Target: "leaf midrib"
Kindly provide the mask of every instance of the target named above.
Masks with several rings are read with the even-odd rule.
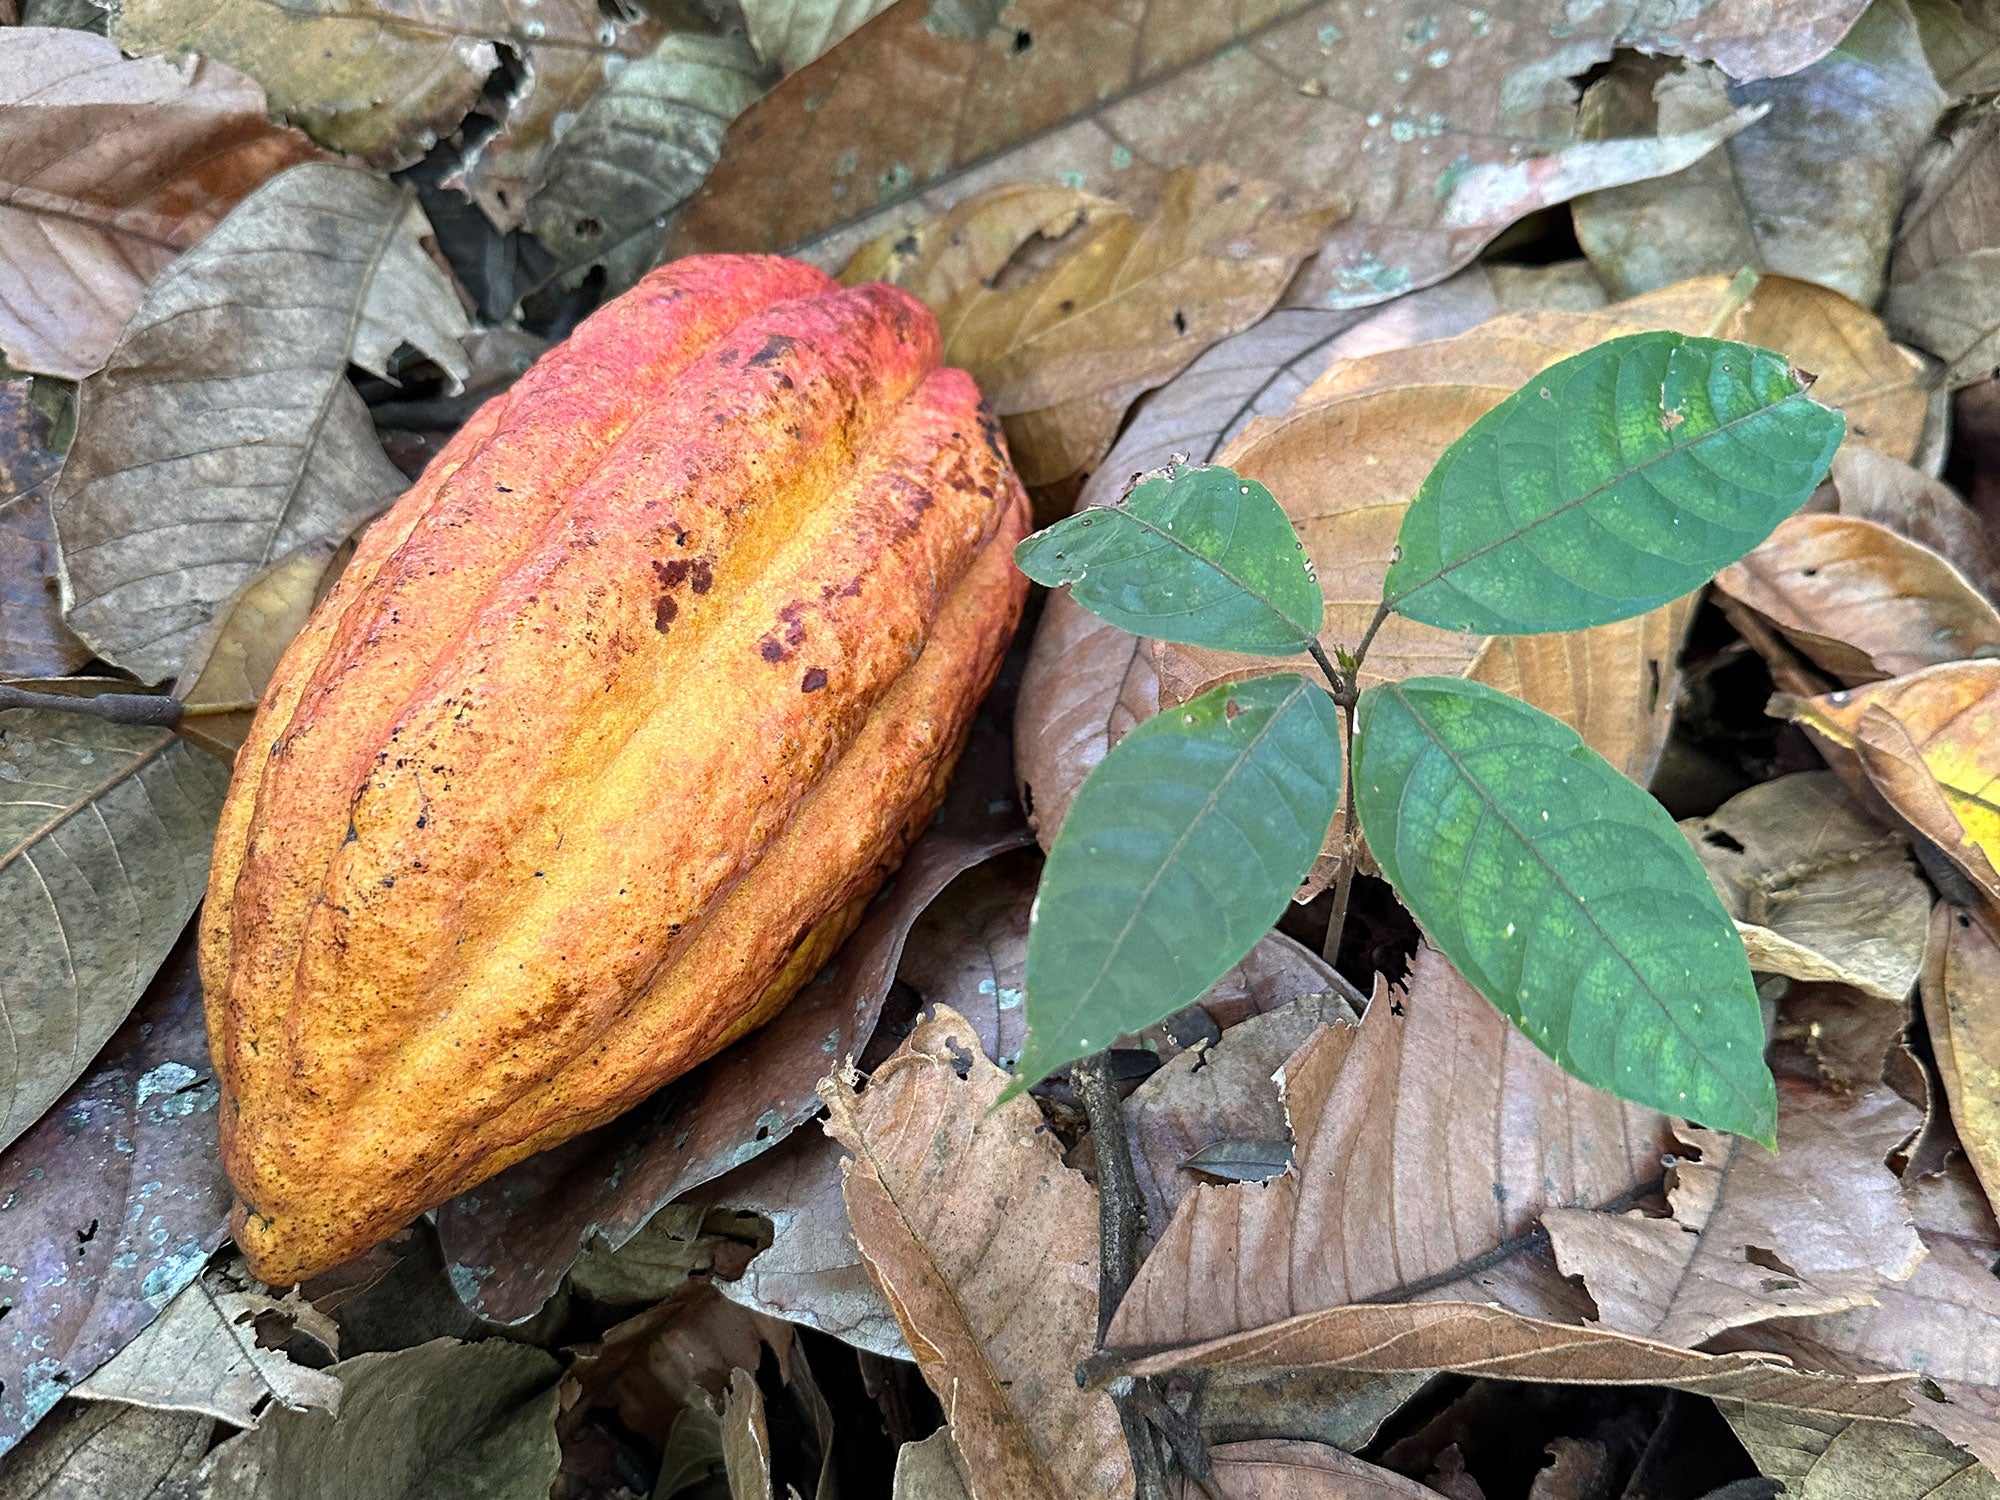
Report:
[[[1391,609],[1458,570],[1577,509],[1587,505],[1658,464],[1693,451],[1740,425],[1774,413],[1793,402],[1813,404],[1802,389],[1738,418],[1734,418],[1685,443],[1673,445],[1619,473],[1611,479],[1545,513],[1528,523],[1468,552],[1410,586],[1393,593],[1385,593],[1383,602]]]
[[[163,731],[157,744],[134,754],[99,782],[78,792],[67,806],[30,831],[9,848],[0,852],[0,869],[4,869],[48,837],[66,822],[94,805],[119,784],[138,775],[155,760],[166,753],[178,740],[172,733]]]
[[[1707,1062],[1708,1055],[1622,948],[1603,927],[1596,914],[1549,861],[1535,841],[1529,837],[1458,756],[1454,749],[1443,740],[1399,684],[1391,683],[1375,689],[1393,696],[1407,711],[1433,745],[1444,754],[1463,781],[1518,840],[1595,931],[1606,948],[1618,958],[1669,1025]],[[1716,1077],[1725,1081],[1731,1092],[1745,1105],[1753,1118],[1761,1117],[1762,1112],[1743,1090],[1711,1063]]]

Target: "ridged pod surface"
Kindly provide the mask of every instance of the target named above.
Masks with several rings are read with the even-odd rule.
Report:
[[[350,566],[282,660],[239,756],[217,843],[200,940],[211,1044],[221,1079],[223,1156],[240,1201],[233,1228],[257,1275],[279,1285],[335,1266],[504,1166],[607,1120],[766,1020],[825,962],[931,813],[1017,621],[1026,585],[1010,560],[1028,505],[970,377],[940,365],[940,336],[927,309],[881,284],[845,290],[817,270],[778,258],[715,256],[673,262],[603,309],[472,418],[360,545]]]

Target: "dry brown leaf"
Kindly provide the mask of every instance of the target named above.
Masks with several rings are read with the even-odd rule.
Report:
[[[456,380],[468,371],[459,339],[469,328],[448,280],[422,248],[430,227],[411,193],[369,172],[307,162],[263,185],[152,284],[104,369],[79,392],[78,433],[51,502],[60,540],[67,621],[101,656],[153,683],[175,675],[215,609],[275,559],[321,535],[341,534],[403,487],[402,477],[384,457],[361,399],[346,376],[350,362],[380,375],[403,342],[420,348]]]
[[[1340,209],[1215,166],[1170,175],[1157,210],[1143,222],[1122,211],[1097,214],[1062,258],[1023,284],[993,286],[982,247],[996,248],[1089,207],[1083,202],[1058,207],[1016,187],[961,205],[902,270],[912,290],[934,306],[944,335],[946,362],[970,370],[1005,426],[1014,463],[1030,486],[1051,486],[1092,467],[1105,455],[1125,410],[1137,396],[1171,378],[1211,344],[1252,324],[1271,308],[1300,262],[1315,250]],[[863,248],[863,267],[894,257],[893,245]]]
[[[1835,454],[1828,482],[1810,504],[1814,510],[1827,503],[1833,513],[1876,522],[1942,556],[1990,599],[2000,593],[2000,576],[1984,522],[1949,485],[1884,452],[1857,444],[1844,444]]]
[[[1459,1281],[1500,1248],[1531,1232],[1548,1208],[1612,1205],[1654,1176],[1666,1138],[1662,1119],[1568,1078],[1427,946],[1414,959],[1407,995],[1380,987],[1360,1026],[1323,1029],[1285,1064],[1285,1098],[1298,1150],[1295,1168],[1265,1185],[1196,1187],[1183,1203],[1118,1310],[1108,1341],[1125,1346],[1183,1343],[1364,1299],[1384,1299]]]
[[[2000,660],[1941,665],[1904,677],[1808,699],[1779,695],[1771,707],[1854,754],[1871,782],[1897,812],[1944,853],[1988,898],[2000,902],[2000,735]]]
[[[1616,292],[1626,295],[1703,273],[1729,274],[1744,266],[1767,268],[1828,286],[1868,306],[1879,301],[1892,236],[1911,169],[1949,99],[1929,68],[1906,0],[1877,0],[1826,57],[1799,72],[1757,83],[1735,83],[1718,68],[1669,65],[1628,54],[1590,88],[1581,106],[1582,130],[1587,139],[1690,131],[1718,123],[1740,108],[1759,110],[1763,117],[1679,174],[1579,198],[1572,207],[1578,239]]]
[[[1934,912],[1929,957],[1922,977],[1921,997],[1934,1055],[1960,1141],[1990,1200],[2000,1192],[2000,946],[1985,916],[1938,903]]]
[[[1295,0],[1225,13],[1105,0],[1018,0],[1006,7],[933,7],[928,0],[904,0],[772,92],[733,127],[719,167],[681,225],[675,250],[787,250],[836,264],[864,240],[920,222],[997,180],[1057,179],[1142,208],[1172,168],[1214,158],[1250,177],[1350,198],[1356,213],[1333,234],[1324,256],[1346,305],[1366,305],[1442,279],[1513,219],[1578,193],[1677,170],[1713,146],[1720,134],[1582,144],[1575,140],[1572,76],[1627,46],[1733,59],[1749,78],[1796,70],[1832,48],[1861,7],[1861,0],[1816,0],[1774,23],[1768,0],[1719,0],[1679,8],[1665,29],[1627,7],[1600,7],[1583,16],[1562,0],[1442,13],[1412,0]]]
[[[1924,965],[1930,922],[1931,891],[1910,861],[1907,839],[1860,808],[1833,772],[1794,773],[1748,788],[1706,818],[1685,820],[1682,826],[1749,949],[1753,969],[1801,980],[1848,983],[1879,999],[1899,1004],[1907,998]]]
[[[1950,380],[1959,385],[1986,377],[2000,364],[2000,293],[1995,290],[1996,268],[2000,268],[2000,244],[1985,208],[2000,187],[2000,114],[1989,105],[1960,121],[1948,138],[1932,143],[1912,185],[1912,201],[1897,236],[1884,315],[1897,335],[1945,360]]]
[[[1828,1313],[1873,1303],[1880,1283],[1907,1281],[1925,1257],[1895,1177],[1883,1162],[1920,1122],[1920,1114],[1879,1081],[1842,1094],[1789,1072],[1779,1078],[1779,1154],[1735,1137],[1679,1122],[1674,1133],[1698,1153],[1698,1161],[1680,1157],[1669,1171],[1670,1219],[1554,1208],[1543,1217],[1563,1273],[1582,1276],[1606,1326],[1686,1348],[1697,1346],[1725,1329],[1778,1317]]]
[[[1716,575],[1716,588],[1766,617],[1794,647],[1831,676],[1850,686],[1978,655],[2000,655],[2000,612],[1945,558],[1875,522],[1845,515],[1806,514],[1789,517],[1762,543]]]
[[[1765,275],[1738,314],[1719,334],[1780,351],[1798,368],[1815,374],[1812,399],[1842,411],[1847,419],[1847,446],[1867,446],[1906,461],[1914,461],[1923,447],[1934,381],[1918,357],[1894,343],[1884,323],[1866,308],[1829,289],[1780,275]]]
[[[1020,1096],[1000,1102],[1009,1078],[986,1059],[968,1022],[942,1007],[874,1075],[859,1095],[845,1078],[827,1080],[828,1131],[854,1154],[843,1173],[850,1220],[868,1270],[885,1293],[923,1373],[944,1407],[975,1499],[1131,1494],[1131,1467],[1116,1409],[1102,1392],[1077,1388],[1072,1368],[1093,1343],[1097,1316],[1096,1192],[1065,1167],[1034,1103]]]
[[[739,1367],[732,1371],[723,1404],[721,1438],[728,1479],[730,1500],[772,1500],[772,1450],[763,1398],[753,1374]]]
[[[2000,13],[1990,0],[1911,0],[1926,53],[1937,79],[1957,98],[1991,92],[2000,85]]]
[[[214,60],[192,59],[180,67],[156,58],[126,60],[115,43],[84,31],[33,27],[0,30],[0,132],[8,143],[0,178],[0,349],[16,368],[78,380],[101,366],[151,278],[210,229],[237,201],[279,170],[322,154],[302,134],[270,122],[263,90],[254,80]]]
[[[879,280],[903,286],[935,309],[993,282],[1022,249],[1038,239],[1054,242],[1094,222],[1125,216],[1128,212],[1109,200],[1070,186],[1035,182],[1015,182],[988,189],[958,203],[944,213],[898,234],[886,234],[861,246],[841,269],[840,278],[848,286]]]
[[[1221,1444],[1209,1450],[1216,1479],[1226,1500],[1438,1500],[1437,1491],[1324,1444],[1299,1440],[1272,1439]]]

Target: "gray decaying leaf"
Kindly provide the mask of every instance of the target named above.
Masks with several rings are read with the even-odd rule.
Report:
[[[1755,266],[1826,285],[1869,307],[1878,300],[1909,172],[1949,99],[1933,78],[1906,0],[1876,0],[1834,51],[1801,72],[1759,83],[1735,84],[1719,70],[1629,59],[1590,89],[1582,108],[1584,134],[1596,138],[1689,131],[1718,123],[1740,108],[1759,110],[1763,117],[1687,169],[1668,177],[1585,196],[1572,205],[1578,237],[1594,264],[1618,296],[1629,296],[1696,275]]]
[[[1851,1418],[1723,1400],[1716,1403],[1763,1473],[1786,1484],[1785,1493],[1800,1500],[1997,1500],[2000,1482],[1971,1455],[1936,1432],[1915,1423]]]
[[[322,1371],[295,1364],[281,1348],[263,1346],[257,1325],[260,1314],[282,1312],[282,1304],[270,1296],[237,1289],[222,1273],[210,1271],[181,1290],[148,1328],[74,1389],[77,1396],[211,1416],[239,1428],[255,1427],[267,1400],[283,1407],[337,1410],[342,1389],[336,1379]]]
[[[1438,1491],[1324,1444],[1295,1440],[1259,1440],[1218,1445],[1210,1451],[1217,1480],[1231,1500],[1439,1500]]]
[[[220,766],[164,729],[127,726],[47,709],[0,713],[0,912],[7,913],[9,939],[0,952],[0,1009],[8,1024],[0,1052],[0,1146],[16,1139],[76,1080],[136,1003],[201,899],[227,775]]]
[[[893,1500],[972,1500],[951,1444],[949,1428],[945,1427],[920,1442],[904,1444],[898,1452],[893,1484]]]
[[[1344,194],[1355,210],[1323,252],[1344,305],[1367,305],[1443,278],[1513,219],[1578,193],[1679,169],[1713,146],[1727,131],[1592,144],[1575,140],[1572,77],[1625,46],[1731,57],[1752,76],[1797,70],[1835,44],[1861,0],[1832,0],[1789,11],[1780,27],[1760,0],[1730,0],[1658,13],[1600,6],[1585,19],[1560,0],[1454,12],[1405,0],[1332,0],[1232,13],[1188,36],[1174,35],[1171,6],[1019,0],[978,27],[933,24],[930,0],[905,0],[768,95],[733,127],[719,166],[677,231],[677,249],[800,250],[830,266],[876,234],[910,226],[997,179],[1062,179],[1139,208],[1172,168],[1205,159],[1298,191]]]
[[[625,290],[661,258],[673,217],[715,164],[728,123],[763,93],[762,70],[750,45],[739,38],[676,33],[665,37],[651,53],[625,67],[583,110],[546,158],[543,183],[528,205],[528,227],[561,261],[567,282],[579,280],[593,265],[605,267],[607,296]]]
[[[402,487],[402,477],[382,454],[364,405],[345,375],[350,363],[380,375],[401,343],[415,345],[457,380],[468,368],[458,339],[470,329],[449,282],[421,247],[430,227],[409,192],[367,171],[307,162],[265,184],[153,283],[103,369],[80,389],[77,437],[53,497],[68,622],[100,655],[152,683],[174,676],[213,610],[270,561],[317,536],[340,534]]]
[[[59,1406],[27,1439],[12,1450],[0,1472],[0,1500],[172,1500],[179,1481],[192,1472],[208,1449],[214,1423],[210,1417],[110,1403],[72,1401]]]
[[[892,0],[742,0],[751,43],[765,64],[789,74],[813,61],[888,5]]]
[[[235,202],[275,172],[321,153],[302,134],[269,121],[263,89],[252,79],[219,62],[195,57],[178,66],[157,58],[126,59],[113,41],[80,30],[30,27],[0,31],[0,130],[8,145],[0,173],[0,348],[14,367],[76,380],[99,368],[151,277],[205,234]]]
[[[1909,857],[1907,838],[1877,821],[1855,802],[1834,772],[1797,773],[1751,787],[1706,818],[1688,820],[1681,825],[1750,948],[1753,968],[1802,980],[1849,983],[1889,1003],[1906,1000],[1922,969],[1930,925],[1931,892]]]
[[[219,1161],[214,1113],[218,1099],[208,1052],[200,988],[190,939],[171,958],[133,1016],[104,1049],[90,1073],[0,1158],[0,1200],[12,1205],[0,1218],[0,1299],[12,1307],[0,1327],[0,1452],[15,1443],[75,1384],[138,1334],[200,1269],[224,1236],[233,1196]]]
[[[1284,1066],[1285,1100],[1298,1155],[1294,1169],[1267,1183],[1192,1188],[1117,1311],[1108,1342],[1129,1346],[1180,1343],[1364,1299],[1399,1299],[1420,1288],[1428,1295],[1492,1294],[1464,1280],[1492,1264],[1501,1246],[1522,1248],[1549,1207],[1617,1204],[1654,1177],[1665,1139],[1662,1119],[1566,1077],[1428,946],[1418,949],[1406,993],[1379,986],[1360,1025],[1320,1029]]]
[[[62,459],[49,447],[49,421],[31,400],[31,381],[0,380],[0,678],[57,676],[83,666],[91,654],[62,622],[58,589],[54,524],[48,508],[48,492]]]
[[[274,1410],[259,1428],[226,1442],[209,1454],[188,1485],[188,1500],[439,1500],[447,1496],[478,1496],[482,1500],[546,1500],[560,1458],[555,1429],[557,1363],[535,1347],[501,1340],[470,1345],[442,1339],[395,1353],[361,1355],[330,1367],[343,1389],[339,1412]]]
[[[1030,840],[1013,799],[1011,761],[989,697],[950,787],[943,812],[912,849],[834,960],[769,1024],[614,1123],[530,1158],[439,1209],[436,1220],[454,1283],[473,1312],[495,1321],[518,1322],[532,1316],[554,1292],[582,1244],[597,1235],[612,1250],[623,1244],[664,1204],[763,1154],[820,1111],[817,1083],[868,1044],[913,924],[933,898],[963,871]]]
[[[1883,314],[1896,336],[1946,360],[1951,381],[1959,385],[1983,378],[2000,365],[2000,241],[1987,210],[2000,186],[2000,110],[1989,104],[1959,122],[1948,138],[1931,144],[1913,185],[1914,199],[1898,231]]]

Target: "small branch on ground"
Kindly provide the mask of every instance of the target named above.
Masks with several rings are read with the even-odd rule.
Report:
[[[175,698],[145,694],[102,694],[90,696],[38,692],[0,684],[0,710],[15,708],[39,708],[82,714],[128,725],[171,727],[181,722],[185,706]]]

